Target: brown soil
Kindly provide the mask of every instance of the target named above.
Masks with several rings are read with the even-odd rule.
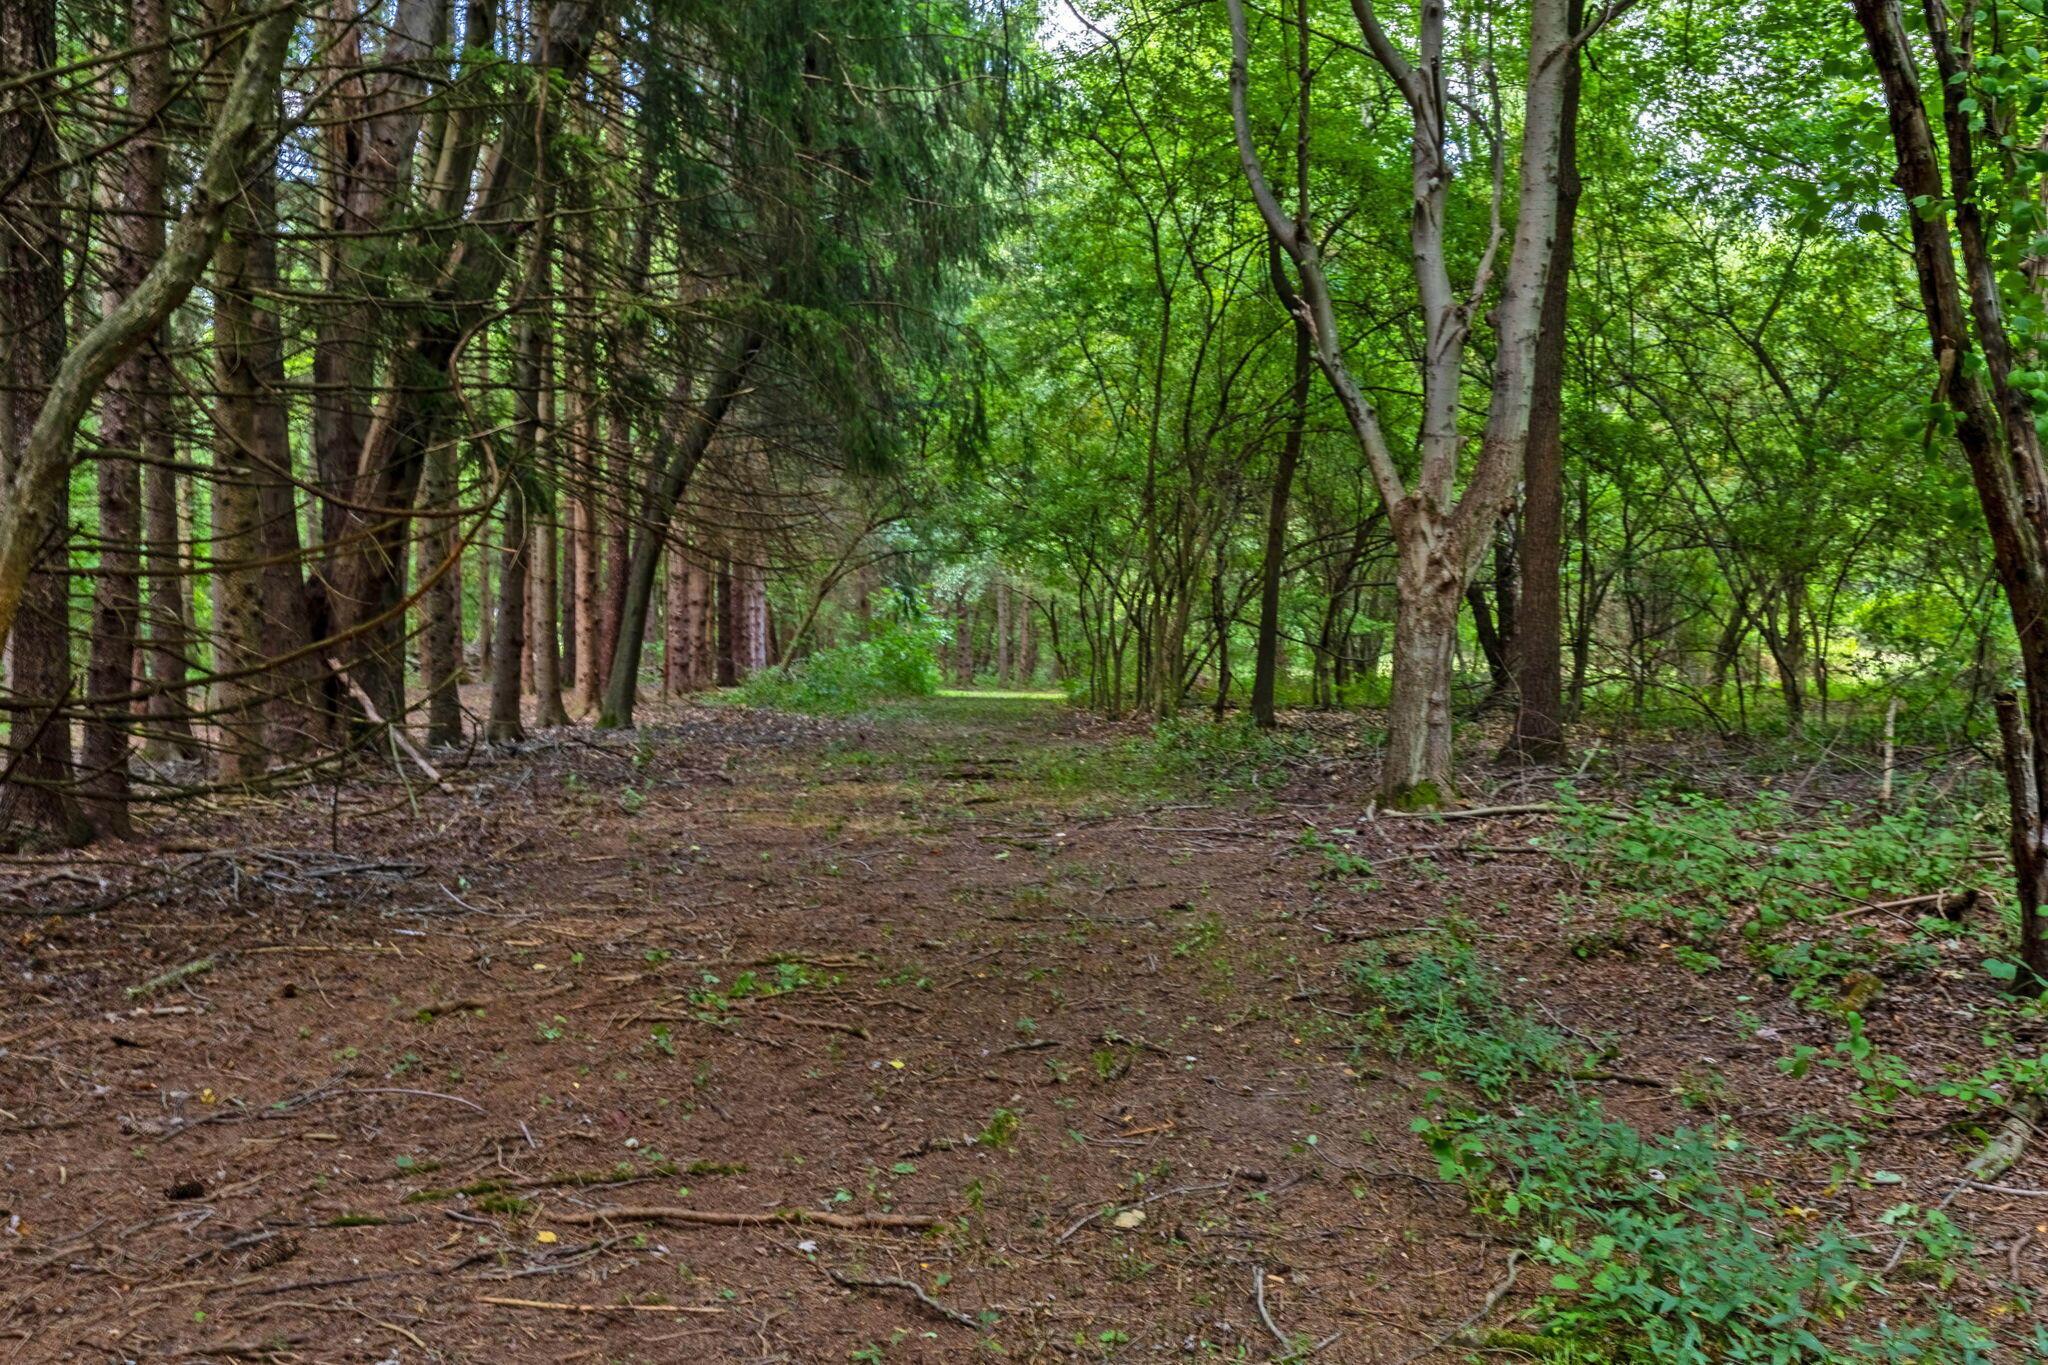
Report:
[[[1386,869],[1382,891],[1331,880],[1299,831],[1357,822],[1351,765],[1307,766],[1276,801],[1132,791],[1080,760],[1119,733],[1045,702],[947,699],[852,723],[680,708],[635,735],[560,734],[513,756],[477,756],[415,800],[398,776],[181,818],[152,843],[10,870],[20,907],[96,914],[13,918],[0,965],[0,1351],[14,1360],[595,1361],[936,1361],[999,1345],[1004,1360],[1275,1359],[1275,1327],[1328,1361],[1399,1362],[1469,1318],[1501,1279],[1510,1243],[1443,1183],[1408,1131],[1429,1087],[1409,1065],[1358,1051],[1343,966],[1362,938],[1463,913],[1532,1007],[1620,1042],[1610,1104],[1645,1127],[1700,1121],[1676,1094],[1711,1074],[1715,1111],[1766,1134],[1847,1096],[1832,1074],[1794,1088],[1773,1063],[1823,1028],[1740,971],[1693,975],[1648,941],[1581,963],[1552,905],[1564,872],[1545,857],[1483,852],[1524,843],[1539,821],[1375,821],[1357,837]],[[1838,1191],[1788,1157],[1769,1174],[1859,1230],[1891,1202],[1940,1199],[1970,1148],[1934,1109],[1907,1114],[1869,1157],[1909,1187]],[[1951,1203],[1986,1255],[1950,1301],[1988,1311],[2007,1275],[2048,1290],[2042,1236],[2004,1252],[2048,1212],[2043,1202],[1967,1191]],[[1871,1017],[1936,1060],[1970,1043],[1965,1007],[1981,986],[1960,965],[1890,994]],[[1781,1042],[1731,1029],[1741,994]],[[1505,1323],[1533,1290],[1527,1276],[1493,1313]],[[207,958],[211,967],[139,992],[146,980]],[[2010,1182],[2048,1184],[2038,1154]]]

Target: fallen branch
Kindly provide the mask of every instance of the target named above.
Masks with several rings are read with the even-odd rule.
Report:
[[[922,1287],[911,1281],[893,1278],[861,1279],[846,1275],[830,1267],[820,1267],[834,1283],[846,1288],[889,1289],[909,1293],[921,1305],[931,1312],[947,1320],[976,1331],[986,1330],[988,1323],[949,1307],[932,1298]]]
[[[327,661],[335,676],[340,679],[363,708],[372,725],[383,725],[393,740],[413,761],[436,788],[445,786],[442,775],[408,736],[403,725],[384,720],[371,697],[354,675],[335,657],[329,656]]]
[[[489,1295],[479,1296],[478,1302],[495,1306],[558,1312],[591,1313],[626,1312],[716,1315],[725,1312],[720,1307],[654,1304],[592,1304],[556,1301],[547,1301]]]
[[[822,1019],[790,1015],[777,1011],[762,1011],[764,1017],[800,1026],[842,1033],[865,1040],[871,1038],[868,1030],[863,1026]]]
[[[1993,1182],[2016,1164],[2023,1153],[2035,1126],[2043,1116],[2044,1101],[2040,1095],[2029,1095],[2015,1101],[2010,1116],[1980,1152],[1964,1167],[1964,1173],[1970,1182]]]
[[[1977,888],[1967,888],[1959,891],[1944,890],[1885,901],[1861,903],[1835,913],[1832,918],[1851,918],[1873,912],[1893,912],[1923,905],[1932,905],[1941,916],[1952,921],[1958,921],[1978,903],[1981,894]]]
[[[1509,1254],[1504,1278],[1490,1291],[1479,1308],[1449,1332],[1401,1358],[1395,1365],[1410,1365],[1455,1342],[1459,1342],[1498,1305],[1516,1282],[1518,1266],[1522,1253],[1518,1249]]]
[[[158,991],[212,971],[217,962],[213,955],[179,965],[141,983],[127,988],[125,994],[131,999],[152,995]]]
[[[1966,1180],[1962,1182],[1965,1187],[1975,1190],[2002,1194],[2010,1196],[2037,1198],[2048,1198],[2048,1189],[2014,1186],[1997,1183],[1972,1180]]]
[[[1625,821],[1631,818],[1627,813],[1588,806],[1567,806],[1557,803],[1527,803],[1496,806],[1409,811],[1387,809],[1370,811],[1369,816],[1438,820],[1474,819],[1537,814],[1558,815],[1582,811],[1608,820]]]
[[[653,1221],[703,1225],[743,1227],[782,1224],[811,1224],[849,1230],[874,1228],[927,1229],[942,1226],[945,1220],[936,1216],[886,1213],[850,1214],[795,1208],[781,1208],[763,1211],[714,1211],[672,1206],[622,1206],[577,1213],[561,1213],[550,1215],[554,1222],[583,1225],[612,1221]]]

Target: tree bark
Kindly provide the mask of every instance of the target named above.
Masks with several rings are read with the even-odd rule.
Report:
[[[137,288],[65,352],[61,332],[54,343],[62,361],[31,390],[39,397],[32,415],[16,397],[14,441],[0,475],[0,644],[10,634],[32,566],[63,525],[67,506],[64,487],[77,426],[113,369],[155,333],[206,268],[238,192],[246,166],[261,145],[274,107],[285,47],[295,24],[295,11],[280,8],[247,29],[236,71],[219,111],[199,178],[163,254]],[[38,100],[26,99],[0,133],[0,184],[51,189],[48,202],[58,202],[55,187],[24,179],[21,172],[56,144]],[[46,68],[55,48],[34,46],[48,0],[20,0],[0,7],[0,75],[11,76]],[[25,279],[44,270],[61,271],[61,253],[52,264],[22,266],[19,242],[9,275]],[[17,351],[36,351],[33,338],[16,342]],[[32,314],[11,308],[6,315],[20,319]],[[60,306],[51,325],[61,328]]]
[[[521,671],[526,656],[527,576],[527,527],[526,488],[516,481],[505,489],[496,621],[493,644],[490,707],[485,736],[492,743],[517,742],[525,738],[522,711]]]
[[[1379,787],[1381,803],[1397,810],[1439,807],[1452,799],[1451,655],[1455,645],[1463,576],[1460,566],[1425,541],[1398,546],[1391,697],[1387,716],[1388,734]]]
[[[267,424],[260,423],[259,340],[252,265],[253,243],[259,228],[249,196],[239,201],[215,260],[212,284],[215,387],[214,423],[213,534],[206,549],[214,597],[213,719],[215,775],[223,783],[249,782],[266,771],[269,751],[264,735],[265,703],[261,483],[263,462],[276,456],[263,448]]]
[[[426,742],[430,747],[460,744],[463,732],[459,685],[464,675],[460,618],[462,571],[455,515],[456,481],[454,450],[448,441],[440,441],[428,453],[419,499],[426,526],[419,540],[417,578],[421,584],[419,653],[421,682],[426,691]]]
[[[1583,189],[1577,158],[1577,129],[1582,86],[1581,59],[1576,49],[1566,57],[1559,148],[1557,224],[1536,347],[1518,548],[1520,583],[1513,662],[1517,715],[1503,754],[1538,763],[1556,763],[1565,756],[1562,644],[1563,481],[1562,398],[1577,212]],[[1583,0],[1571,0],[1566,20],[1568,29],[1575,34],[1583,27]]]
[[[88,693],[94,700],[84,727],[83,754],[91,818],[101,831],[123,838],[131,833],[129,768],[137,677],[140,595],[141,489],[140,464],[152,411],[149,389],[155,375],[151,348],[138,348],[111,372],[100,410],[100,456],[97,469],[100,553],[95,593]],[[128,117],[132,139],[120,164],[117,198],[124,213],[115,219],[106,311],[137,290],[164,250],[164,152],[157,124],[167,101],[167,22],[163,0],[132,0],[128,42],[138,50],[128,63]]]
[[[665,526],[673,519],[690,478],[740,392],[762,344],[762,337],[747,331],[735,338],[702,405],[690,407],[681,419],[684,430],[662,462],[660,478],[642,522],[649,528]],[[633,548],[620,632],[607,679],[605,701],[597,724],[602,728],[622,728],[631,726],[648,606],[665,539],[650,529]]]
[[[55,403],[64,351],[64,243],[59,165],[65,156],[49,107],[30,90],[19,93],[0,117],[0,197],[6,230],[0,232],[0,547],[8,553],[12,594],[0,600],[0,645],[13,625],[9,671],[7,785],[0,792],[0,848],[40,845],[75,846],[87,842],[94,831],[75,800],[70,710],[68,527],[70,446],[76,418],[56,433],[46,432],[38,417]],[[44,70],[56,61],[57,20],[53,0],[18,0],[0,6],[0,79]],[[49,466],[38,479],[38,458]]]
[[[1903,192],[1923,310],[1939,377],[1938,395],[1955,413],[1956,436],[1969,464],[2019,645],[2025,692],[2002,707],[2014,871],[2020,922],[2020,987],[2037,993],[2048,980],[2048,928],[2042,913],[2048,898],[2048,825],[2041,808],[2048,762],[2048,474],[2028,397],[2012,385],[2013,355],[1998,291],[1996,258],[1975,199],[1975,152],[1965,94],[1944,9],[1930,5],[1927,39],[1935,57],[1947,144],[1948,184],[1929,120],[1914,53],[1898,0],[1853,0],[1882,86],[1896,158],[1895,182]],[[1957,273],[1956,244],[1962,249],[1963,274]]]

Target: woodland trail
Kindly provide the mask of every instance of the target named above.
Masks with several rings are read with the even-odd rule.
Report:
[[[1112,732],[1043,699],[945,697],[840,724],[698,708],[630,737],[567,742],[468,770],[414,814],[404,798],[243,813],[228,855],[97,920],[46,921],[8,946],[0,1167],[8,1228],[0,1332],[12,1359],[923,1361],[999,1344],[1007,1359],[1265,1359],[1320,1342],[1319,1360],[1394,1361],[1450,1332],[1500,1281],[1504,1258],[1406,1132],[1428,1088],[1395,1063],[1354,1061],[1339,939],[1409,923],[1385,904],[1320,880],[1291,810],[1137,783],[1113,761]],[[129,995],[146,977],[208,959],[210,967]],[[943,1220],[935,1230],[885,1225],[895,1214]]]

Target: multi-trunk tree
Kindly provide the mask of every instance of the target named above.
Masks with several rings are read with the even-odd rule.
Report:
[[[1329,254],[1313,215],[1290,212],[1274,191],[1252,114],[1250,29],[1243,0],[1227,0],[1232,36],[1230,95],[1239,159],[1259,213],[1292,262],[1300,285],[1295,315],[1311,335],[1316,361],[1334,391],[1389,513],[1396,554],[1396,601],[1387,745],[1379,783],[1381,800],[1396,806],[1434,806],[1452,798],[1452,662],[1461,603],[1521,475],[1535,387],[1537,347],[1557,228],[1571,57],[1585,34],[1571,31],[1568,0],[1532,0],[1527,9],[1516,182],[1510,205],[1508,144],[1516,131],[1503,115],[1502,74],[1489,62],[1463,65],[1445,43],[1451,18],[1440,0],[1425,0],[1412,52],[1390,35],[1369,0],[1354,4],[1360,40],[1401,96],[1410,121],[1409,245],[1422,332],[1415,367],[1422,391],[1412,460],[1397,456],[1395,437],[1348,355]],[[1450,221],[1460,166],[1483,166],[1490,176],[1484,244],[1468,273],[1455,280]],[[1492,370],[1476,452],[1468,465],[1467,368],[1474,325],[1483,319],[1493,332]],[[1495,11],[1478,6],[1481,24],[1496,25]]]

